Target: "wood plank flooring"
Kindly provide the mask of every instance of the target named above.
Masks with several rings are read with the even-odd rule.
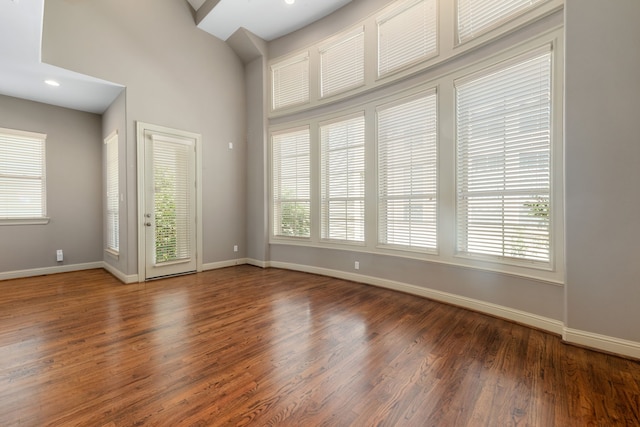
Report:
[[[0,426],[427,426],[640,426],[640,363],[562,344],[557,336],[429,300],[351,282],[284,270],[239,266],[205,273],[125,286],[101,269],[0,282]]]

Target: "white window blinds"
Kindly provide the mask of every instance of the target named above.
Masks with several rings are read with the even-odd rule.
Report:
[[[331,239],[345,241],[364,242],[365,210],[364,202],[365,192],[365,122],[364,113],[359,115],[320,125],[321,161],[321,235],[323,239]]]
[[[435,249],[437,245],[437,102],[435,89],[416,98],[394,105],[380,107],[377,112],[378,168],[378,228],[380,244],[422,249]]]
[[[393,71],[429,58],[437,53],[437,19],[436,0],[412,0],[404,3],[381,16],[377,19],[378,33],[378,75],[382,76]]]
[[[0,219],[17,219],[44,218],[46,214],[45,147],[46,135],[0,128]]]
[[[477,36],[503,23],[512,17],[527,10],[537,4],[548,0],[457,0],[457,20],[458,42],[461,43]]]
[[[309,101],[309,57],[307,52],[304,55],[298,56],[279,63],[272,66],[272,106],[274,110],[280,109],[305,103]]]
[[[118,134],[115,132],[105,140],[106,150],[106,187],[107,209],[107,249],[117,252],[119,251],[119,191],[118,176],[119,172],[118,157]]]
[[[349,34],[337,41],[326,46],[320,47],[321,77],[321,97],[327,97],[360,86],[364,84],[364,30],[361,28],[355,32]]]
[[[458,252],[487,255],[544,262],[550,261],[550,193],[551,111],[551,57],[550,46],[540,50],[527,54],[499,67],[455,81],[457,110],[457,144],[458,148],[457,167],[457,214]]]
[[[310,189],[311,185],[310,166],[310,134],[309,127],[300,129],[283,131],[272,135],[272,182],[273,204],[273,235],[278,236],[310,237]]]
[[[191,226],[191,214],[195,201],[191,199],[191,188],[194,184],[189,173],[192,169],[190,162],[190,153],[195,147],[191,144],[185,143],[180,140],[153,134],[154,200],[155,234],[155,264],[160,264],[168,262],[189,260],[191,256]]]

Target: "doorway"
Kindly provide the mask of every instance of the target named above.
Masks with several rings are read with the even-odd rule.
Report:
[[[138,122],[137,127],[138,159],[138,231],[138,262],[139,280],[143,281],[167,276],[190,273],[202,270],[201,255],[201,226],[200,222],[201,200],[198,183],[200,175],[199,158],[201,136],[194,133]]]

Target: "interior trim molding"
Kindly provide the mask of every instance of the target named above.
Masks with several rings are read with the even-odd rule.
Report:
[[[233,266],[245,264],[247,263],[247,258],[239,258],[235,259],[210,263],[202,264],[202,271],[206,271]]]
[[[568,343],[599,350],[609,353],[626,356],[627,357],[640,360],[640,342],[631,341],[575,329],[565,327],[563,333],[563,341]]]
[[[12,271],[0,273],[0,280],[7,280],[11,279],[33,277],[37,276],[84,270],[95,269],[104,267],[103,261],[99,261],[97,262],[79,264],[72,264],[48,267]]]
[[[127,275],[108,263],[103,261],[103,268],[108,272],[114,276],[123,283],[125,284],[138,283],[139,279],[138,274]]]
[[[358,274],[323,268],[304,265],[272,261],[271,267],[287,269],[323,275],[367,284],[414,295],[457,306],[522,324],[559,335],[563,333],[564,325],[562,321],[557,320],[533,314],[523,311],[499,305],[440,291],[421,287],[396,281]]]
[[[250,258],[246,258],[246,264],[247,264],[262,268],[268,268],[272,266],[270,261],[264,261]]]
[[[410,294],[469,309],[481,313],[501,318],[562,336],[564,342],[581,346],[595,350],[640,360],[640,342],[631,341],[565,327],[564,322],[515,309],[453,294],[395,281],[370,276],[311,266],[282,262],[273,261],[267,263],[270,267],[287,269],[328,276],[367,284]]]

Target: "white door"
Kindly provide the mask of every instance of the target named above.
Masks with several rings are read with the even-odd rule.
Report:
[[[139,123],[139,137],[143,140],[139,152],[144,158],[139,164],[143,164],[144,172],[138,177],[143,179],[141,231],[143,235],[139,240],[143,245],[139,264],[143,264],[145,280],[166,276],[193,272],[197,271],[196,176],[196,144],[198,136],[191,136],[184,132],[150,126]]]

